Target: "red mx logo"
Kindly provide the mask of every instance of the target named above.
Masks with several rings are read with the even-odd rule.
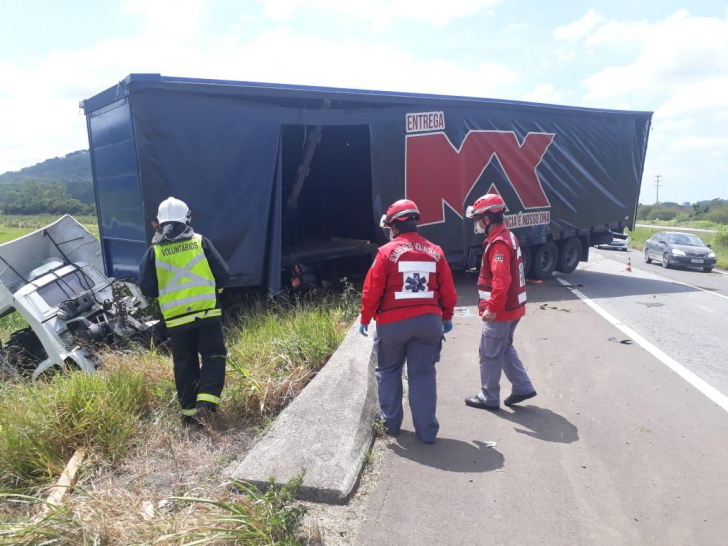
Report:
[[[461,218],[465,200],[487,166],[496,156],[524,209],[551,207],[535,171],[556,135],[551,133],[528,133],[521,144],[513,131],[500,131],[474,130],[467,134],[459,150],[455,148],[447,136],[442,132],[406,136],[406,159],[405,196],[416,202],[421,213],[422,224],[444,223],[444,209],[445,203]]]

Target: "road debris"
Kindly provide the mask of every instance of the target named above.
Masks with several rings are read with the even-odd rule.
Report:
[[[626,345],[630,345],[634,343],[634,341],[630,339],[627,339],[619,340],[615,337],[611,335],[608,339],[609,341]]]
[[[570,313],[571,311],[570,309],[560,308],[555,306],[551,306],[547,304],[542,304],[539,308],[539,309],[544,310],[555,310]]]

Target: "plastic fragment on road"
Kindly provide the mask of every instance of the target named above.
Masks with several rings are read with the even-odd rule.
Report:
[[[473,317],[474,316],[471,311],[469,307],[455,307],[455,314],[460,317],[469,318]]]

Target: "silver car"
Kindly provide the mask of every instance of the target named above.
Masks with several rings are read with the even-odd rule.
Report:
[[[675,232],[658,232],[645,242],[644,257],[646,263],[650,263],[654,260],[659,260],[664,268],[679,265],[691,267],[700,267],[706,272],[711,272],[716,263],[716,253],[698,237],[689,233]]]
[[[629,247],[630,237],[626,234],[617,232],[609,230],[612,235],[612,239],[610,243],[597,245],[598,248],[605,248],[618,250],[627,251]]]

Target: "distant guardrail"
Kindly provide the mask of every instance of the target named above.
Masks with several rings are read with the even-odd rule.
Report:
[[[655,225],[647,224],[635,224],[636,227],[648,228],[668,230],[673,231],[690,231],[695,232],[716,233],[717,230],[708,229],[692,228],[687,228],[672,226]]]

